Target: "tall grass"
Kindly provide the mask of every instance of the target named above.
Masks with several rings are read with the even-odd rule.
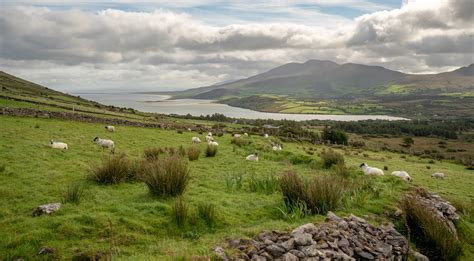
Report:
[[[233,191],[237,191],[242,189],[243,183],[243,175],[241,174],[236,174],[234,175],[229,175],[225,177],[226,188],[228,192]]]
[[[207,226],[211,227],[215,225],[217,218],[215,205],[211,203],[199,203],[197,207],[197,212],[199,217],[205,222]]]
[[[271,175],[264,177],[260,177],[252,176],[249,180],[249,191],[254,192],[266,194],[271,194],[275,192],[278,188],[279,184],[277,178]]]
[[[159,147],[152,147],[148,148],[145,148],[144,151],[144,158],[147,160],[154,160],[158,159],[160,155],[165,153],[165,151],[163,148]]]
[[[289,206],[283,202],[283,204],[279,205],[281,206],[277,208],[282,219],[292,222],[298,220],[307,216],[311,215],[311,211],[307,207],[305,202],[300,202],[296,204]]]
[[[201,152],[199,146],[195,145],[188,147],[187,151],[188,159],[191,161],[198,160]]]
[[[320,156],[323,161],[323,167],[326,168],[330,168],[334,165],[339,164],[344,164],[344,156],[341,154],[333,150],[329,150],[325,151],[322,151],[320,155]]]
[[[209,143],[206,148],[205,154],[206,152],[206,157],[213,157],[217,154],[218,148],[218,146],[213,145],[209,145]]]
[[[232,138],[231,140],[231,144],[234,144],[238,146],[239,147],[241,147],[249,145],[251,142],[247,138],[241,137],[239,138]]]
[[[290,207],[295,206],[301,202],[305,202],[306,190],[305,185],[294,170],[286,170],[280,179],[280,188],[282,192],[284,201],[286,205]]]
[[[431,209],[430,209],[420,202],[416,197],[407,196],[402,199],[402,209],[404,210],[406,223],[408,225],[411,235],[415,240],[420,248],[430,259],[437,260],[459,260],[462,253],[462,244],[450,230],[446,224],[433,213]]]
[[[63,204],[66,203],[80,204],[80,200],[83,194],[83,187],[79,184],[70,184],[72,185],[68,185],[66,189],[63,193],[62,196],[62,200],[61,200]]]
[[[114,184],[133,179],[136,174],[136,164],[127,158],[125,154],[119,154],[115,155],[110,155],[103,158],[101,163],[91,165],[89,178],[99,183],[106,184]]]
[[[189,164],[187,160],[177,155],[160,158],[154,161],[145,162],[142,167],[141,179],[147,186],[150,192],[154,195],[162,197],[173,196],[180,196],[185,190],[190,178],[190,171]]]
[[[186,222],[188,215],[188,207],[182,196],[178,196],[172,208],[172,217],[175,223],[180,227],[184,226]]]

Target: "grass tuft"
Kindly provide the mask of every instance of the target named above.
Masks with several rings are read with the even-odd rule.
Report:
[[[188,157],[188,159],[191,161],[198,160],[201,152],[199,146],[195,145],[188,147],[187,151]]]
[[[242,137],[238,138],[235,138],[235,137],[231,139],[231,144],[238,145],[236,146],[241,147],[249,145],[251,143],[250,140],[247,139]]]
[[[163,148],[159,147],[152,147],[144,149],[144,158],[147,160],[154,160],[158,159],[161,154],[165,153],[165,151]]]
[[[62,195],[62,200],[61,200],[63,204],[68,203],[79,204],[84,191],[82,186],[79,184],[72,184],[68,186]]]
[[[341,154],[332,150],[327,150],[329,151],[325,151],[321,152],[321,155],[320,155],[323,161],[323,167],[326,168],[330,168],[334,165],[339,164],[344,164],[344,156]]]
[[[151,194],[161,197],[176,196],[182,195],[185,190],[190,178],[190,171],[189,164],[187,160],[177,155],[157,159],[154,161],[145,162],[142,167],[141,179],[147,186]]]
[[[206,157],[213,157],[217,154],[218,148],[218,146],[213,145],[209,145],[209,143],[206,148],[205,154],[206,152]]]
[[[264,177],[259,177],[253,176],[252,175],[249,181],[249,191],[254,192],[266,194],[271,194],[275,192],[278,188],[279,184],[278,179],[271,175]]]
[[[345,179],[339,176],[329,175],[321,175],[316,177],[308,183],[307,191],[306,196],[306,203],[309,209],[314,213],[321,214],[325,214],[329,211],[335,210],[339,207],[346,188],[346,183]]]
[[[206,224],[207,226],[211,227],[215,225],[217,218],[216,213],[216,209],[214,204],[210,203],[199,203],[197,207],[198,215]]]
[[[178,227],[183,227],[185,224],[187,219],[188,213],[188,207],[185,201],[182,196],[178,196],[172,208],[172,217],[173,221],[177,224]]]
[[[99,183],[106,184],[116,184],[128,180],[132,180],[136,173],[135,164],[128,159],[125,154],[118,154],[116,155],[110,155],[103,158],[101,163],[92,165],[90,169],[90,173],[89,178]]]

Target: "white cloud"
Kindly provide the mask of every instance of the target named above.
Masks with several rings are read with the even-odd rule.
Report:
[[[342,63],[347,62],[382,65],[389,68],[409,72],[432,72],[441,71],[473,63],[473,14],[465,11],[473,4],[471,0],[430,1],[418,0],[404,3],[399,9],[369,13],[350,22],[346,19],[309,11],[301,12],[302,16],[318,15],[325,22],[318,26],[284,22],[236,23],[220,26],[203,22],[188,14],[161,9],[150,12],[135,12],[109,9],[95,12],[82,11],[77,9],[53,10],[47,8],[10,6],[0,9],[0,65],[3,70],[47,85],[65,90],[121,88],[141,89],[186,88],[202,86],[226,80],[246,77],[284,63],[312,59],[327,59]],[[320,4],[328,5],[340,3],[354,4],[353,0],[328,1],[314,1]],[[296,15],[299,9],[284,6],[276,5]],[[238,2],[232,7],[243,12],[243,5]],[[194,5],[195,1],[180,4]],[[254,7],[262,3],[256,0]]]

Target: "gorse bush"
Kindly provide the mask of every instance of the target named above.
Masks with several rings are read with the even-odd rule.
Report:
[[[278,179],[273,176],[269,175],[271,176],[261,177],[252,176],[249,180],[249,190],[252,192],[262,193],[267,194],[271,194],[275,192],[278,188],[279,184]]]
[[[175,196],[181,195],[185,190],[190,178],[190,173],[189,164],[187,160],[177,155],[160,158],[154,161],[145,162],[142,166],[141,180],[146,184],[152,194],[160,197]]]
[[[218,150],[218,146],[214,145],[210,145],[208,144],[206,148],[205,154],[206,152],[206,157],[214,157],[217,153]]]
[[[201,152],[199,146],[195,145],[193,146],[189,146],[187,150],[188,158],[190,161],[198,160]]]
[[[62,203],[68,203],[79,204],[80,202],[80,200],[83,194],[83,187],[79,184],[72,184],[68,186],[67,186],[66,190],[63,192],[62,197]]]
[[[111,155],[104,157],[101,163],[97,164],[91,165],[89,178],[97,182],[105,184],[114,184],[122,182],[128,180],[132,180],[136,174],[136,164],[128,159],[125,154],[118,154],[116,155]]]
[[[174,222],[180,227],[184,226],[186,222],[188,214],[188,207],[183,197],[179,196],[176,200],[172,208],[172,217]]]
[[[433,213],[431,209],[424,204],[421,203],[417,197],[407,196],[402,201],[402,208],[405,214],[405,220],[410,230],[410,233],[420,249],[432,260],[459,260],[460,256],[462,253],[462,244],[450,230],[446,224]]]
[[[333,150],[329,150],[327,151],[322,151],[320,155],[323,161],[323,167],[326,168],[331,168],[333,165],[338,164],[344,164],[344,156],[341,154]]]
[[[214,204],[210,203],[200,203],[199,205],[198,203],[197,210],[198,216],[205,222],[207,226],[211,227],[211,226],[215,225],[217,218],[216,213],[216,209]]]
[[[158,159],[160,155],[165,153],[165,151],[163,148],[159,147],[152,147],[144,149],[144,158],[147,160],[154,160]]]

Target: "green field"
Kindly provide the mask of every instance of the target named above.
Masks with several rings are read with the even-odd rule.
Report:
[[[282,203],[282,196],[278,191],[269,195],[249,191],[248,182],[251,176],[262,177],[270,175],[280,176],[285,169],[293,168],[301,175],[308,177],[330,172],[320,167],[318,154],[324,147],[307,144],[285,143],[283,152],[262,152],[260,162],[245,162],[245,156],[266,144],[266,140],[258,136],[250,137],[253,143],[247,147],[235,148],[230,144],[230,134],[216,139],[220,143],[218,154],[213,158],[202,157],[197,161],[191,162],[191,181],[183,197],[192,210],[199,203],[213,203],[216,207],[218,220],[216,225],[210,228],[202,224],[178,228],[172,220],[170,213],[175,200],[152,197],[143,183],[135,182],[116,185],[101,185],[87,179],[89,166],[108,154],[97,147],[91,140],[96,136],[111,138],[115,141],[117,154],[123,152],[132,158],[141,158],[144,148],[158,146],[191,146],[191,136],[200,136],[196,133],[177,134],[176,131],[119,126],[116,133],[107,133],[101,124],[46,119],[0,116],[0,164],[6,167],[0,174],[0,259],[7,260],[18,258],[34,259],[41,245],[55,248],[59,258],[70,259],[76,252],[95,253],[100,250],[108,253],[112,241],[114,258],[118,260],[158,260],[182,257],[210,256],[212,246],[223,245],[230,238],[253,236],[262,230],[289,229],[303,223],[322,221],[324,216],[318,215],[292,220],[284,219],[278,209]],[[384,210],[393,210],[402,193],[412,186],[420,185],[447,198],[469,203],[474,200],[472,170],[466,170],[460,165],[446,161],[434,163],[429,171],[426,167],[428,160],[410,156],[404,159],[395,153],[365,151],[356,155],[356,150],[346,149],[344,153],[347,166],[356,168],[362,161],[377,167],[387,166],[390,171],[404,169],[412,175],[413,183],[407,184],[389,176],[376,178],[374,185],[381,191],[379,196],[368,195],[356,200],[351,200],[335,213],[342,215],[350,213],[368,217],[369,222],[378,223],[388,219],[383,215]],[[53,202],[60,202],[62,194],[67,186],[76,183],[82,184],[86,191],[79,205],[66,204],[57,212],[49,216],[31,217],[32,210],[38,205]],[[316,152],[312,158],[315,163],[305,164],[291,164],[287,158],[304,156],[303,148],[313,148]],[[226,176],[243,175],[244,184],[241,190],[229,190],[226,186]],[[46,145],[51,138],[69,143],[69,151],[53,150]],[[436,170],[447,174],[446,180],[434,180],[430,176]],[[472,246],[467,246],[466,260],[473,260]],[[358,173],[356,179],[364,179],[362,173]],[[474,228],[470,219],[469,227]],[[112,224],[112,231],[109,225],[109,219]]]

